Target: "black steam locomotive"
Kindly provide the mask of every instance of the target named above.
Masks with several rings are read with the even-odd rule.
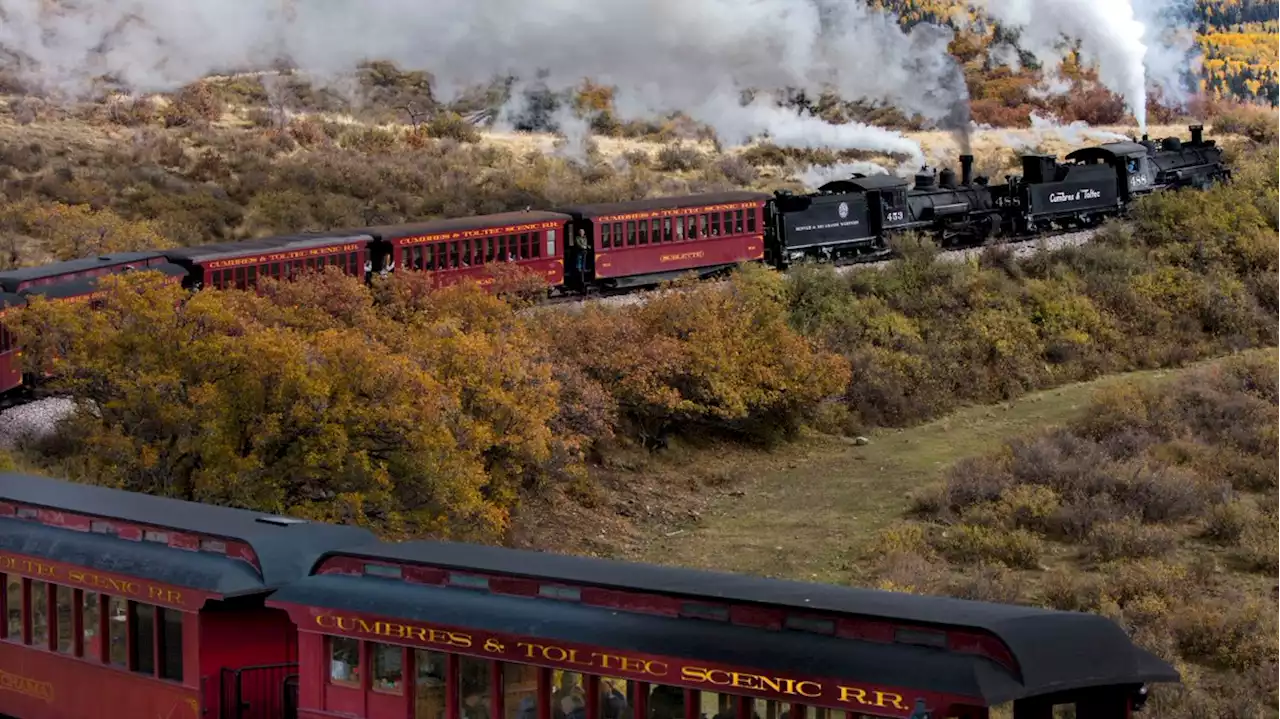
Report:
[[[855,175],[848,179],[829,182],[811,194],[776,193],[769,218],[771,262],[781,268],[805,259],[839,262],[887,253],[890,238],[899,233],[913,230],[930,234],[943,246],[977,244],[992,236],[1024,237],[1051,231],[1096,226],[1109,217],[1121,216],[1136,198],[1155,191],[1184,188],[1202,189],[1231,178],[1216,142],[1203,140],[1203,126],[1193,125],[1188,143],[1175,138],[1114,142],[1073,151],[1063,163],[1048,155],[1029,154],[1022,157],[1022,174],[1006,176],[1004,184],[992,185],[986,177],[973,177],[973,156],[960,155],[960,176],[948,167],[939,172],[922,168],[912,181],[893,175]]]

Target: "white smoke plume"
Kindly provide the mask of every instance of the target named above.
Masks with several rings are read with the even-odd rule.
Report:
[[[996,130],[1001,144],[1019,152],[1026,151],[1037,151],[1048,140],[1054,137],[1070,145],[1083,146],[1091,143],[1123,141],[1131,139],[1121,134],[1089,127],[1087,123],[1080,121],[1064,124],[1055,118],[1043,116],[1033,112],[1030,117],[1031,131],[1021,130],[1016,131]]]
[[[854,0],[655,0],[610,1],[442,0],[254,0],[0,0],[0,68],[17,71],[23,79],[71,95],[88,95],[94,79],[108,74],[136,92],[168,91],[213,73],[267,68],[282,61],[314,78],[331,78],[353,70],[362,61],[377,59],[432,73],[438,95],[513,75],[529,81],[535,73],[552,92],[578,85],[585,76],[614,87],[619,119],[650,118],[681,110],[711,124],[731,142],[767,129],[779,143],[805,142],[815,132],[831,147],[879,150],[895,147],[916,155],[920,149],[901,136],[860,125],[831,126],[760,104],[739,108],[741,90],[792,87],[816,94],[828,87],[847,100],[868,99],[943,122],[967,93],[946,50],[952,32],[927,24],[903,32],[893,16]]]
[[[970,4],[983,10],[1007,28],[1019,30],[1018,44],[1044,65],[1050,78],[1054,77],[1067,48],[1063,42],[1064,36],[1078,41],[1082,60],[1097,67],[1099,78],[1103,85],[1124,98],[1127,108],[1135,117],[1142,132],[1146,131],[1147,94],[1149,86],[1160,87],[1165,101],[1183,102],[1187,98],[1185,75],[1193,69],[1196,60],[1194,38],[1188,25],[1192,0],[1055,0],[1051,2],[1036,0],[970,0]]]
[[[795,178],[808,190],[815,191],[824,184],[834,181],[848,179],[855,174],[860,174],[867,176],[889,174],[888,170],[882,166],[875,163],[860,161],[839,163],[829,166],[811,165],[799,173]]]

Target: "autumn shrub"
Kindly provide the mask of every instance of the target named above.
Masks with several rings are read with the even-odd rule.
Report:
[[[168,248],[174,245],[150,222],[125,220],[109,209],[96,210],[87,205],[69,205],[29,201],[9,205],[0,210],[0,224],[6,231],[35,239],[44,250],[50,253],[52,260],[68,260],[114,252]]]
[[[370,525],[391,534],[491,537],[502,532],[523,491],[551,474],[570,476],[580,461],[580,439],[564,421],[552,432],[559,410],[559,387],[552,359],[507,303],[471,285],[430,293],[391,290],[418,277],[393,278],[377,295],[354,279],[332,272],[305,281],[265,285],[263,294],[205,291],[191,295],[146,273],[104,279],[105,298],[97,312],[84,313],[74,305],[37,302],[12,322],[32,363],[57,375],[56,389],[76,397],[78,409],[46,456],[73,476],[143,492]]]
[[[932,543],[933,548],[951,561],[964,564],[976,564],[984,562],[995,562],[1011,568],[1037,568],[1044,552],[1043,542],[1033,533],[1020,529],[1008,530],[969,524],[961,524],[949,528],[936,536]]]
[[[581,366],[589,377],[607,387],[636,433],[647,443],[661,442],[671,432],[701,428],[765,438],[792,433],[821,400],[840,390],[848,379],[848,368],[840,358],[819,349],[788,326],[782,278],[767,270],[754,269],[734,275],[726,288],[685,284],[638,307],[606,308],[592,305],[577,315],[548,314],[541,316],[558,357]]]
[[[1180,667],[1184,684],[1154,689],[1151,707],[1178,707],[1168,716],[1261,716],[1275,688],[1276,636],[1277,496],[1274,484],[1229,481],[1214,458],[1230,456],[1277,464],[1276,352],[1271,349],[1223,359],[1160,382],[1129,381],[1110,384],[1063,427],[1007,439],[998,450],[963,460],[947,470],[943,484],[917,493],[906,520],[883,529],[867,551],[872,585],[1008,602],[1032,602],[1058,609],[1096,613],[1115,620],[1141,646]],[[1249,686],[1261,696],[1235,703],[1214,694],[1224,688]],[[1187,714],[1190,706],[1210,713]]]
[[[1138,558],[1160,556],[1174,549],[1180,540],[1180,533],[1167,527],[1145,524],[1135,518],[1127,518],[1122,520],[1095,525],[1089,534],[1087,556],[1094,561],[1108,561],[1125,558]]]
[[[1278,136],[1278,123],[1277,114],[1274,108],[1252,105],[1239,104],[1217,108],[1212,123],[1214,133],[1243,135],[1260,144],[1276,144]]]
[[[442,112],[436,114],[425,126],[428,133],[434,138],[451,139],[466,143],[474,143],[480,141],[480,134],[478,129],[455,112]]]
[[[664,145],[655,155],[656,169],[663,172],[676,172],[693,170],[702,166],[707,160],[706,155],[697,149],[679,142]]]
[[[221,97],[205,82],[197,82],[182,88],[173,98],[162,114],[165,125],[169,127],[186,126],[203,122],[208,122],[220,119],[224,110],[224,104]]]
[[[1208,514],[1204,536],[1212,541],[1229,546],[1239,544],[1254,525],[1264,520],[1250,504],[1240,499],[1213,507]]]

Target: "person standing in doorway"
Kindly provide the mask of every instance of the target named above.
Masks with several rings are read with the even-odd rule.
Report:
[[[579,276],[585,280],[585,261],[589,248],[589,243],[585,233],[585,229],[579,228],[574,238],[573,244],[575,251],[574,266]]]

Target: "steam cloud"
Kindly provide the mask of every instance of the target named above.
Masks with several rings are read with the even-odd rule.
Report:
[[[585,76],[616,88],[616,111],[621,119],[636,119],[681,110],[733,138],[768,129],[777,139],[805,137],[822,122],[773,110],[764,103],[740,109],[738,99],[744,88],[798,88],[815,95],[827,86],[845,98],[879,101],[938,121],[946,118],[965,89],[954,82],[954,63],[945,52],[952,33],[929,25],[904,33],[892,16],[846,0],[643,0],[628,2],[573,0],[533,3],[516,0],[324,0],[284,5],[236,0],[135,0],[131,2],[92,0],[0,0],[0,45],[13,59],[0,62],[43,86],[74,95],[86,95],[95,76],[111,75],[138,92],[167,91],[212,73],[267,67],[281,59],[314,77],[334,77],[374,58],[433,73],[439,93],[511,76],[538,80],[553,91],[578,85]],[[827,146],[919,154],[919,147],[898,133],[860,125],[823,126],[822,139]]]
[[[1194,40],[1185,28],[1178,31],[1190,14],[1191,0],[1056,0],[1049,2],[1034,0],[970,0],[1006,27],[1020,31],[1019,45],[1052,70],[1059,65],[1064,54],[1063,36],[1077,39],[1083,62],[1096,64],[1102,84],[1125,99],[1142,132],[1146,131],[1148,80],[1161,89],[1166,100],[1185,101],[1187,87],[1182,77],[1194,61]]]
[[[961,148],[968,149],[968,98],[963,75],[947,50],[952,31],[924,23],[904,32],[893,16],[854,0],[638,0],[623,2],[592,0],[277,0],[0,0],[0,67],[51,90],[75,96],[89,95],[95,79],[108,74],[135,92],[169,91],[210,74],[266,68],[283,61],[323,83],[335,81],[365,60],[379,59],[432,73],[437,97],[512,75],[557,91],[579,84],[585,76],[615,88],[615,111],[622,120],[649,118],[679,110],[712,126],[728,145],[765,132],[779,144],[858,148],[921,158],[920,146],[899,133],[860,124],[833,125],[777,107],[768,96],[744,107],[739,99],[743,89],[801,88],[812,96],[827,88],[844,98],[881,102],[921,116],[957,133]],[[1124,96],[1144,127],[1148,65],[1168,95],[1188,50],[1166,32],[1190,0],[969,0],[1005,25],[1021,30],[1020,44],[1052,67],[1058,63],[1063,35],[1079,38],[1086,59],[1098,62],[1102,83]]]

